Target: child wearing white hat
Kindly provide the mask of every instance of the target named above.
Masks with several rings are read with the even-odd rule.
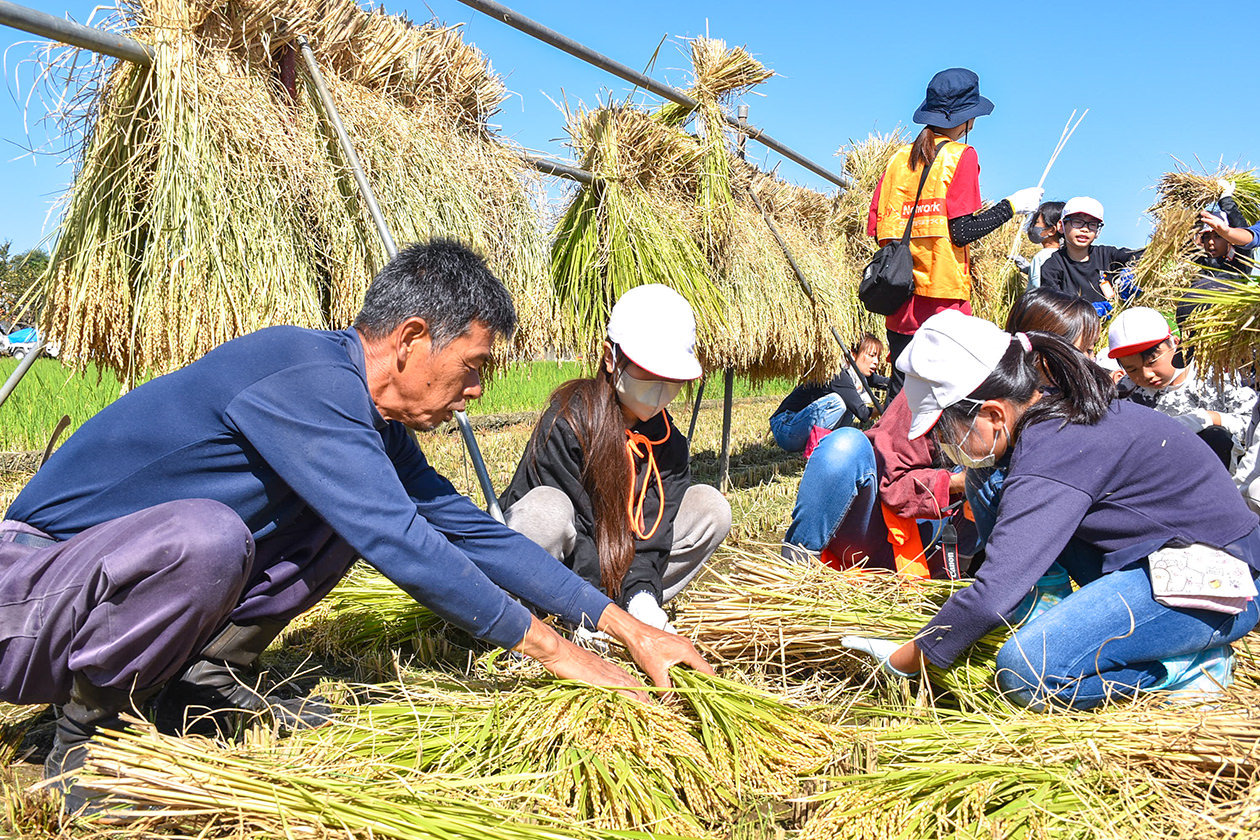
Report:
[[[1199,377],[1193,362],[1183,368],[1176,367],[1174,361],[1179,341],[1172,333],[1168,320],[1157,310],[1147,307],[1130,307],[1115,317],[1108,330],[1108,357],[1115,360],[1125,373],[1119,384],[1120,393],[1127,398],[1172,417],[1200,436],[1212,449],[1228,469],[1234,469],[1235,451],[1243,448],[1250,412],[1256,401],[1256,392],[1251,388],[1228,382],[1217,385],[1209,379]]]
[[[1041,287],[1085,298],[1096,305],[1100,315],[1108,314],[1119,296],[1119,277],[1126,266],[1140,257],[1144,249],[1131,249],[1094,244],[1104,223],[1104,210],[1100,201],[1087,196],[1079,196],[1068,200],[1063,208],[1058,226],[1063,246],[1046,259],[1041,271]]]
[[[731,508],[721,493],[709,485],[691,485],[688,442],[665,409],[686,383],[701,377],[702,369],[695,352],[695,317],[687,300],[664,284],[647,284],[627,290],[613,306],[600,365],[594,376],[561,384],[534,430],[512,480],[500,501],[508,525],[524,534],[627,609],[637,619],[658,628],[672,630],[662,605],[682,591],[725,538],[731,527]]]
[[[972,585],[955,593],[911,642],[854,636],[842,640],[845,646],[871,656],[889,673],[910,678],[925,660],[946,669],[972,644],[1004,623],[1004,618],[1054,561],[1064,567],[1080,588],[1016,631],[997,654],[997,687],[1011,701],[1037,709],[1056,707],[1086,708],[1151,691],[1168,692],[1181,701],[1217,693],[1232,680],[1232,642],[1251,630],[1260,618],[1254,579],[1260,572],[1260,523],[1234,490],[1229,478],[1184,425],[1142,406],[1116,399],[1110,377],[1063,338],[1043,332],[1008,334],[987,321],[947,311],[927,320],[898,362],[906,375],[905,394],[913,415],[909,436],[933,434],[945,455],[968,468],[984,467],[1008,455],[1011,460],[986,558]],[[1177,564],[1203,573],[1220,587],[1163,573]]]

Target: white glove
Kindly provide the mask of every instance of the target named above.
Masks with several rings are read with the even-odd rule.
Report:
[[[1014,213],[1019,214],[1029,214],[1035,211],[1039,206],[1044,193],[1043,189],[1039,187],[1030,187],[1019,190],[1007,198],[1011,205]]]
[[[902,644],[890,640],[850,635],[842,638],[841,642],[844,647],[864,653],[872,657],[886,673],[898,677],[907,678],[915,676],[919,671],[904,672],[891,665],[888,660],[893,653],[900,648]]]
[[[669,632],[675,632],[673,627],[669,624],[668,616],[656,600],[653,594],[645,590],[634,593],[627,603],[627,611],[633,617],[647,625]]]
[[[580,626],[574,629],[572,635],[573,642],[581,647],[604,656],[610,652],[610,637],[605,632],[597,630],[588,630]]]
[[[1220,189],[1220,198],[1233,197],[1236,187],[1234,182],[1224,179],[1217,179],[1216,183]]]

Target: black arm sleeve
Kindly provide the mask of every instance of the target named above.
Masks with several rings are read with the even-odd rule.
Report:
[[[948,225],[951,242],[957,247],[961,247],[979,239],[996,229],[1014,216],[1010,202],[1004,199],[988,208],[969,215],[948,219]]]
[[[865,422],[870,418],[872,411],[871,407],[866,405],[859,392],[857,383],[848,375],[841,373],[832,380],[831,389],[842,399],[848,412],[855,416],[859,422]]]

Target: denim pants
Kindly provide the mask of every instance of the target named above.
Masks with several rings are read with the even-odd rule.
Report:
[[[771,417],[770,426],[772,434],[777,444],[787,452],[800,452],[805,448],[812,428],[818,426],[829,429],[835,429],[843,425],[844,418],[848,409],[840,395],[832,393],[822,396],[798,412],[782,412]]]
[[[1098,577],[1017,631],[1002,647],[997,657],[997,683],[1003,694],[1014,703],[1039,709],[1047,705],[1087,710],[1109,699],[1129,698],[1160,683],[1168,674],[1161,660],[1192,654],[1230,643],[1252,630],[1260,616],[1260,611],[1254,598],[1243,612],[1234,616],[1203,610],[1170,608],[1155,601],[1146,563]],[[1079,550],[1063,554],[1058,560],[1073,576],[1085,553]]]
[[[818,553],[838,536],[845,544],[845,553],[869,557],[872,564],[892,568],[893,556],[878,498],[878,477],[873,448],[868,438],[856,428],[840,428],[821,440],[807,464],[799,486],[791,523],[784,541]]]

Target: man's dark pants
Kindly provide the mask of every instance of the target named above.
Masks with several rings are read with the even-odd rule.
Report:
[[[139,691],[156,687],[176,676],[227,623],[287,622],[322,599],[345,574],[356,553],[310,510],[255,545],[247,527],[231,508],[209,499],[172,501],[92,527],[63,542],[34,546],[47,536],[23,522],[0,522],[0,700],[18,704],[66,703],[76,673],[96,686]]]

